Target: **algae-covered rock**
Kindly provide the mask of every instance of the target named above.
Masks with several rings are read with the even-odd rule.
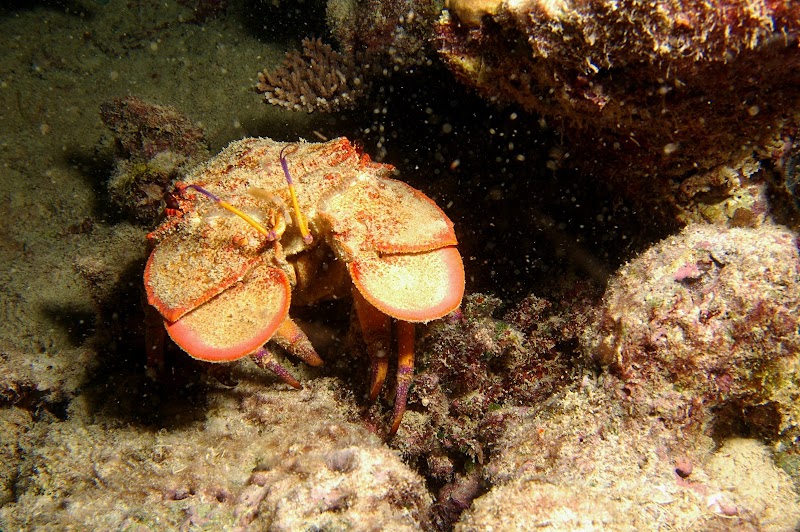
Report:
[[[657,2],[623,1],[529,1],[451,0],[435,31],[440,55],[456,77],[492,103],[517,105],[534,114],[532,120],[558,127],[567,141],[563,150],[572,156],[563,166],[589,174],[623,192],[657,216],[671,216],[693,203],[717,203],[715,195],[687,198],[675,193],[685,180],[700,179],[740,166],[754,151],[780,140],[791,146],[797,136],[800,60],[798,3],[790,2],[727,1],[689,2],[674,0]],[[774,169],[785,170],[767,162],[759,179]]]
[[[798,374],[800,351],[796,317],[800,303],[800,264],[796,234],[782,227],[765,224],[756,229],[695,225],[657,244],[620,269],[609,282],[594,325],[584,333],[583,344],[588,361],[601,364],[598,378],[590,374],[543,402],[522,410],[495,445],[492,459],[483,470],[485,480],[495,486],[463,514],[456,530],[547,528],[553,530],[595,529],[754,530],[795,530],[800,524],[796,468],[791,457],[796,456]]]
[[[374,435],[346,419],[353,409],[349,402],[336,399],[331,379],[315,379],[301,392],[266,387],[262,375],[251,364],[242,366],[236,376],[241,379],[234,394],[227,388],[211,394],[201,411],[172,404],[173,414],[164,423],[144,426],[113,418],[114,408],[103,407],[96,414],[88,396],[73,400],[67,420],[39,425],[19,440],[22,458],[12,488],[16,500],[0,509],[0,529],[130,529],[142,526],[154,529],[224,530],[243,529],[295,530],[313,528],[320,530],[416,530],[424,523],[431,500],[420,477],[411,471]]]
[[[795,233],[779,226],[764,225],[758,229],[742,228],[726,229],[711,225],[689,225],[684,231],[659,243],[622,268],[608,285],[597,326],[588,332],[584,341],[588,355],[608,368],[624,382],[624,391],[638,408],[682,424],[691,417],[702,422],[714,410],[727,409],[730,415],[723,421],[729,425],[744,423],[758,435],[792,441],[800,429],[800,414],[796,402],[800,380],[800,260]]]
[[[175,181],[193,166],[209,157],[203,131],[177,109],[148,102],[133,96],[109,100],[100,106],[100,114],[103,122],[114,135],[116,156],[114,172],[108,182],[109,195],[114,204],[132,218],[146,224],[151,224],[161,215],[166,204],[165,197]]]
[[[485,495],[475,500],[455,530],[526,530],[544,527],[549,530],[651,530],[666,527],[673,530],[793,530],[800,526],[800,508],[796,503],[798,495],[788,475],[776,466],[765,444],[752,439],[734,438],[720,441],[716,451],[709,436],[669,424],[662,419],[631,413],[628,401],[614,390],[614,377],[597,380],[586,378],[578,388],[561,392],[544,407],[521,418],[499,442],[497,456],[486,469],[487,478],[496,486]]]

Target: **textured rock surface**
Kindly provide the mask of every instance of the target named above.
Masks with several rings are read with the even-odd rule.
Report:
[[[442,6],[442,0],[329,0],[327,4],[327,18],[329,29],[347,54],[363,54],[368,61],[379,63],[391,70],[406,69],[430,63],[433,50],[430,41],[433,26]]]
[[[563,129],[567,141],[562,151],[570,154],[570,160],[554,160],[552,164],[593,174],[646,203],[669,212],[672,201],[685,204],[688,198],[674,197],[674,184],[726,165],[736,169],[756,147],[773,143],[776,132],[796,130],[800,79],[800,53],[797,37],[800,24],[796,2],[678,2],[625,2],[558,1],[492,2],[452,2],[450,11],[443,16],[437,29],[439,50],[455,76],[478,91],[489,101],[519,105]]]
[[[583,338],[586,355],[606,369],[596,380],[588,372],[581,382],[520,414],[496,445],[492,461],[482,470],[493,488],[475,501],[455,528],[459,530],[482,530],[490,526],[521,530],[545,525],[557,531],[579,528],[650,529],[666,526],[679,530],[705,529],[792,530],[800,526],[795,440],[798,428],[798,324],[794,317],[800,304],[800,266],[796,235],[782,227],[766,224],[757,229],[693,225],[647,250],[612,276],[594,324]],[[740,437],[746,433],[777,442],[771,450],[757,440]]]
[[[800,332],[797,317],[800,306],[800,264],[796,234],[779,226],[765,225],[758,229],[726,229],[709,225],[689,225],[681,234],[665,239],[622,268],[611,281],[605,295],[597,327],[586,336],[587,353],[625,381],[625,393],[644,411],[683,423],[691,419],[702,422],[707,413],[728,408],[732,416],[726,423],[744,423],[760,435],[792,441],[800,429],[800,414],[795,399],[800,391]]]
[[[420,477],[413,473],[375,436],[345,419],[352,406],[335,398],[331,381],[319,378],[301,392],[265,389],[262,374],[251,365],[240,368],[237,394],[220,387],[220,393],[211,393],[201,411],[176,408],[161,428],[115,419],[111,408],[97,409],[86,397],[72,402],[69,420],[40,424],[20,440],[19,476],[14,485],[15,501],[0,509],[0,524],[3,529],[74,528],[124,529],[137,526],[217,530],[252,527],[286,531],[302,528],[365,530],[375,529],[416,530],[424,523],[431,500]],[[3,423],[16,423],[5,414]]]
[[[763,530],[791,530],[800,525],[800,510],[796,503],[798,495],[789,476],[775,465],[767,448],[755,440],[742,439],[722,440],[717,451],[708,437],[669,424],[653,416],[631,415],[625,400],[619,397],[610,381],[585,379],[580,388],[562,393],[537,412],[531,412],[510,429],[498,446],[498,457],[485,471],[496,485],[488,494],[476,499],[455,530],[513,530],[545,527],[549,530],[602,529],[652,529],[666,526],[676,530],[714,529]]]

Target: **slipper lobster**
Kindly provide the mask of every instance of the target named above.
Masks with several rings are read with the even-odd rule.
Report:
[[[387,376],[393,323],[398,351],[397,381],[390,438],[397,431],[405,411],[414,368],[414,324],[439,319],[460,306],[465,286],[464,268],[451,221],[430,198],[418,190],[391,177],[393,166],[373,162],[343,137],[324,143],[283,143],[263,138],[251,138],[234,142],[214,158],[192,171],[175,189],[176,209],[169,209],[167,221],[147,236],[153,245],[143,276],[148,301],[162,316],[167,334],[194,359],[221,363],[250,355],[260,367],[270,370],[296,389],[301,385],[276,359],[269,344],[275,344],[314,367],[323,363],[308,338],[289,315],[291,304],[311,304],[325,299],[351,295],[370,359],[370,399],[375,401]]]

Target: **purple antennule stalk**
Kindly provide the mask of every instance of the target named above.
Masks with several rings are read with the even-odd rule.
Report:
[[[196,190],[216,203],[220,203],[222,200],[217,196],[209,191],[198,185],[194,184],[190,184],[185,188],[190,188]]]
[[[292,149],[292,153],[297,150],[297,144],[286,144],[281,150],[279,156],[280,161],[287,183],[297,223],[304,242],[308,245],[313,242],[313,238],[308,228],[307,221],[300,210],[299,203],[297,199],[295,187],[289,169],[285,153],[287,149]]]

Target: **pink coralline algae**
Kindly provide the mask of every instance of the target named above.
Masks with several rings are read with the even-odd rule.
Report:
[[[530,295],[502,314],[501,299],[482,294],[471,294],[465,298],[462,315],[432,323],[420,346],[420,371],[415,377],[410,396],[409,411],[393,443],[407,459],[421,464],[428,478],[441,485],[438,500],[433,509],[433,520],[446,530],[469,503],[484,487],[475,474],[493,459],[492,450],[509,426],[517,422],[522,411],[544,401],[574,378],[573,362],[580,359],[578,338],[592,316],[588,311],[597,300],[592,290],[580,283],[567,293],[550,299]]]
[[[800,262],[797,235],[779,226],[766,224],[757,229],[743,228],[723,229],[710,225],[689,225],[681,234],[665,239],[619,270],[607,289],[596,326],[583,338],[587,353],[621,381],[619,393],[635,407],[677,425],[693,424],[704,429],[746,431],[771,439],[780,439],[790,444],[800,433],[800,414],[795,399],[800,391]],[[710,417],[711,412],[728,414]]]

